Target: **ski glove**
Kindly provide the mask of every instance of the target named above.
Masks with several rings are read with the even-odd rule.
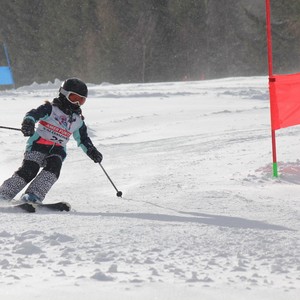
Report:
[[[21,130],[24,136],[32,136],[34,134],[35,130],[35,124],[33,120],[29,119],[24,119],[22,123],[22,125]]]
[[[101,162],[103,158],[102,154],[93,146],[94,147],[90,147],[87,151],[87,155],[96,163],[101,163]]]

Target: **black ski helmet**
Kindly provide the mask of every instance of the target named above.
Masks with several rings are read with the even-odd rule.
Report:
[[[68,78],[70,79],[66,79],[62,84],[60,88],[64,89],[64,90],[69,92],[73,92],[80,95],[84,97],[87,97],[88,95],[88,90],[86,85],[84,82],[77,78]]]

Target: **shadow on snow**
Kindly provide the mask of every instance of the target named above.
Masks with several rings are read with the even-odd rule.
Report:
[[[233,217],[218,215],[207,214],[190,212],[179,211],[178,213],[187,215],[191,216],[181,216],[168,214],[148,213],[93,213],[75,212],[76,215],[85,216],[95,216],[110,217],[129,218],[146,220],[153,221],[167,222],[188,223],[192,223],[224,227],[246,229],[271,230],[282,230],[295,231],[283,226],[265,223],[265,222],[237,217]]]

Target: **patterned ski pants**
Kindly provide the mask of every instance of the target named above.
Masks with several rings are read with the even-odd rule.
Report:
[[[44,153],[37,151],[32,151],[28,152],[25,152],[24,159],[21,167],[13,174],[11,178],[7,179],[0,188],[0,199],[11,200],[29,183],[30,183],[24,193],[28,193],[35,194],[42,201],[45,197],[48,192],[59,177],[62,164],[64,158],[58,154],[54,154]],[[43,169],[39,172],[41,167]]]

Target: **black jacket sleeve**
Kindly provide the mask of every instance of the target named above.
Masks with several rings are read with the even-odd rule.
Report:
[[[35,123],[39,120],[46,116],[51,114],[52,110],[52,106],[50,102],[46,102],[46,103],[42,105],[35,109],[33,109],[26,113],[24,119],[30,119],[34,121]]]

